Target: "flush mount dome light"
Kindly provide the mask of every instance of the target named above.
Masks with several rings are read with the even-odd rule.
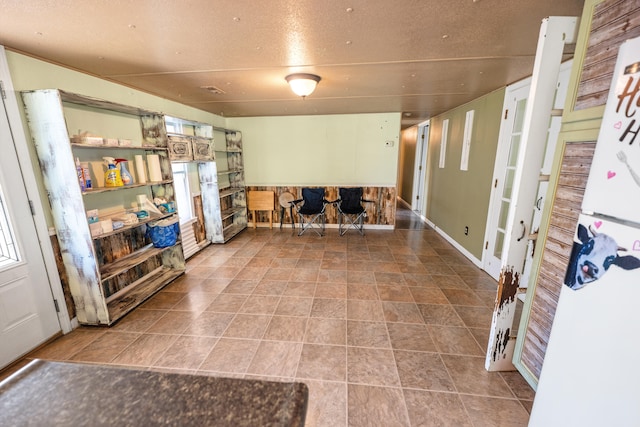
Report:
[[[294,73],[296,74],[291,74],[285,77],[285,79],[289,84],[293,92],[299,96],[304,98],[312,93],[315,89],[318,83],[321,79],[321,77],[313,74],[303,73]]]

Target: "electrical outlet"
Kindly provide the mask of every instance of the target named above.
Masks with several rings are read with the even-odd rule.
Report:
[[[464,234],[467,235],[469,234],[469,227],[467,226],[465,226],[464,230]]]

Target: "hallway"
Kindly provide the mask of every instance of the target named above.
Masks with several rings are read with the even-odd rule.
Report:
[[[367,230],[364,238],[353,231],[340,238],[336,229],[328,229],[325,237],[305,234],[299,238],[289,230],[247,229],[226,245],[212,245],[188,261],[187,273],[110,328],[82,327],[29,355],[30,358],[93,363],[196,374],[306,382],[310,390],[307,426],[526,426],[534,393],[517,372],[489,373],[483,367],[497,283],[462,256],[430,228],[417,229],[386,231]]]

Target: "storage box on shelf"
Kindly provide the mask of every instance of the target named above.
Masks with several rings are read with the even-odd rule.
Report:
[[[244,181],[244,170],[242,152],[242,136],[240,131],[230,130],[224,130],[223,145],[215,145],[217,170],[217,184],[220,200],[220,217],[221,225],[214,241],[220,243],[226,242],[247,227],[247,214],[246,195]]]
[[[37,90],[22,92],[29,128],[37,151],[45,185],[48,192],[54,223],[76,310],[78,321],[83,324],[112,324],[185,271],[185,262],[179,239],[172,245],[160,248],[154,246],[147,232],[147,227],[151,221],[176,217],[176,212],[149,212],[149,216],[135,215],[137,220],[131,220],[140,200],[162,198],[169,202],[175,201],[164,116],[158,113],[57,90]],[[127,159],[134,182],[126,186],[106,187],[102,157]],[[89,165],[92,188],[81,188],[75,164],[76,159]],[[92,234],[86,211],[97,210],[104,225]],[[112,219],[128,214],[130,220],[120,228],[111,229]],[[72,129],[91,129],[91,135],[72,139]],[[134,165],[144,164],[144,159],[148,160],[149,170],[144,173]],[[107,145],[98,143],[101,136],[110,141]]]

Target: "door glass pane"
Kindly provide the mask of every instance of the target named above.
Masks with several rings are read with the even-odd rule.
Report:
[[[510,204],[509,201],[503,201],[501,204],[501,208],[499,217],[498,226],[499,229],[504,231],[506,229],[506,225],[509,208]]]
[[[522,99],[517,102],[516,108],[514,125],[513,132],[518,133],[522,131],[525,111],[527,99]]]
[[[179,218],[181,223],[183,223],[193,218],[190,187],[188,176],[188,163],[172,163],[172,168],[175,192]]]
[[[11,225],[9,221],[9,217],[5,203],[5,198],[0,187],[0,268],[3,268],[20,261],[20,257]]]
[[[503,199],[511,199],[514,178],[515,176],[515,169],[511,168],[507,168],[506,172],[505,173],[505,180],[503,192]]]
[[[514,134],[511,139],[511,143],[510,147],[508,163],[507,166],[515,167],[517,163],[517,160],[520,146],[520,142],[521,138],[520,134]]]
[[[494,256],[499,259],[501,258],[504,240],[504,233],[500,232],[497,232],[496,237],[496,239],[494,251]]]

